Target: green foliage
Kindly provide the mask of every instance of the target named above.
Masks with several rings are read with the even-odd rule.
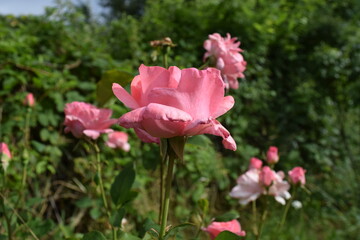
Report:
[[[208,223],[213,216],[219,216],[239,207],[237,202],[229,198],[228,194],[236,179],[248,166],[248,160],[254,156],[264,159],[266,150],[271,144],[280,148],[279,169],[288,170],[298,164],[307,169],[307,186],[311,193],[298,196],[304,208],[290,215],[286,230],[281,233],[274,232],[282,212],[274,202],[274,211],[264,229],[264,240],[275,236],[282,239],[356,239],[359,226],[359,197],[360,139],[360,78],[360,6],[357,0],[334,1],[326,0],[275,1],[203,0],[155,0],[146,2],[144,10],[135,17],[122,11],[120,17],[104,23],[96,23],[88,15],[66,2],[59,3],[58,8],[49,8],[43,16],[0,16],[0,140],[7,142],[14,157],[6,174],[10,190],[3,193],[10,203],[6,210],[13,206],[39,237],[50,239],[82,239],[81,233],[98,229],[104,232],[103,239],[111,236],[97,189],[93,153],[87,144],[63,133],[63,111],[65,104],[74,101],[84,101],[112,108],[116,119],[128,110],[111,95],[110,86],[113,81],[125,86],[142,63],[149,65],[161,65],[161,59],[152,60],[149,41],[169,36],[177,46],[170,54],[169,64],[181,67],[197,67],[201,65],[204,52],[202,45],[208,34],[218,32],[223,35],[227,33],[239,38],[247,64],[246,79],[240,79],[240,89],[227,92],[236,100],[235,107],[219,120],[231,133],[239,146],[236,152],[224,151],[219,138],[211,136],[198,136],[189,138],[185,147],[184,162],[176,166],[173,215],[182,221],[193,221],[199,225]],[[100,144],[104,166],[104,180],[106,189],[117,208],[112,213],[112,224],[124,231],[119,239],[139,239],[134,236],[143,231],[140,227],[147,217],[156,219],[158,192],[154,187],[158,185],[159,150],[156,145],[142,144],[132,131],[113,126],[115,130],[127,131],[132,150],[128,153],[111,150]],[[12,226],[21,230],[14,233],[18,239],[30,239],[31,234],[14,214]],[[240,207],[241,225],[251,237],[250,209]],[[194,236],[194,228],[185,228],[171,236],[178,239],[187,239]],[[35,93],[36,106],[29,111],[22,101],[28,92]],[[23,168],[27,176],[26,188],[22,189]],[[26,141],[25,124],[29,125],[29,141]],[[16,205],[21,190],[26,198]],[[124,217],[131,223],[124,227],[120,223]],[[125,167],[129,163],[136,167],[136,180],[133,168]],[[123,169],[116,179],[114,169]],[[5,230],[0,227],[0,238],[5,237]],[[198,222],[199,212],[206,215]],[[151,239],[151,233],[146,233],[144,239]],[[95,232],[83,236],[96,236]],[[3,218],[0,226],[6,226]],[[178,224],[172,215],[171,221]],[[200,239],[205,239],[206,235],[200,235]]]
[[[227,231],[224,231],[220,233],[215,239],[216,240],[237,240],[242,239],[241,237],[231,232]]]

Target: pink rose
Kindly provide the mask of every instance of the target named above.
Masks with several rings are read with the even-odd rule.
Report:
[[[216,119],[233,107],[234,103],[233,97],[229,96],[224,97],[224,84],[221,78],[218,70],[211,68],[204,70],[198,70],[194,68],[190,68],[181,70],[175,66],[168,69],[156,66],[152,67],[141,65],[139,69],[140,74],[134,78],[131,84],[131,95],[122,87],[119,84],[113,83],[113,91],[117,98],[132,110],[121,117],[118,122],[122,126],[126,128],[134,128],[136,133],[143,141],[150,142],[158,142],[160,138],[170,138],[178,136],[192,136],[202,134],[211,134],[223,137],[223,147],[236,151],[236,143],[229,133]]]
[[[109,133],[114,131],[108,127],[112,125],[118,120],[114,119],[110,119],[112,111],[108,109],[99,109],[92,105],[87,103],[81,102],[74,102],[66,104],[65,109],[65,121],[64,123],[66,127],[64,132],[72,132],[73,135],[78,138],[82,137],[84,135],[91,138],[95,140],[99,137],[101,133]]]
[[[261,169],[263,162],[259,159],[254,157],[250,159],[250,162],[249,169]]]
[[[3,142],[1,142],[0,145],[0,150],[1,162],[4,169],[6,171],[7,168],[9,164],[9,162],[12,158],[12,156],[9,149],[7,144]]]
[[[272,170],[271,170],[269,166],[264,166],[261,171],[260,174],[260,182],[265,186],[270,186],[272,183],[276,178],[276,173]]]
[[[290,199],[291,196],[289,192],[287,191],[290,189],[290,185],[287,181],[283,180],[285,176],[283,172],[281,171],[280,171],[276,173],[273,171],[275,175],[275,180],[274,178],[273,183],[269,189],[267,194],[270,195],[274,196],[276,201],[283,205],[285,205],[286,201],[286,199]]]
[[[32,93],[28,93],[26,96],[26,98],[24,100],[24,105],[31,107],[33,107],[35,103],[35,101],[34,97]]]
[[[306,170],[305,170],[301,167],[296,167],[294,168],[288,172],[290,179],[290,180],[293,184],[297,184],[300,183],[301,185],[305,185],[306,181],[305,176]]]
[[[227,222],[212,222],[208,227],[203,229],[205,231],[209,233],[211,238],[211,239],[215,239],[217,235],[224,231],[229,231],[234,233],[240,236],[245,236],[246,234],[246,232],[242,230],[241,231],[241,226],[239,222],[235,219]]]
[[[128,136],[127,134],[123,132],[115,131],[116,132],[109,133],[108,136],[108,140],[105,144],[111,148],[120,148],[127,152],[130,150],[130,146],[128,142]]]
[[[278,148],[273,146],[270,146],[267,152],[267,162],[270,164],[274,164],[278,162],[279,161]]]
[[[240,42],[236,42],[238,38],[231,38],[230,34],[227,34],[226,38],[221,37],[221,35],[217,33],[209,35],[209,39],[204,42],[204,47],[207,51],[204,56],[204,60],[210,57],[215,59],[216,63],[213,65],[221,71],[225,83],[231,87],[229,88],[238,89],[238,83],[237,78],[244,78],[244,72],[246,68],[246,61],[244,61],[243,56],[239,53],[243,51],[239,48]]]
[[[230,195],[230,196],[234,198],[238,198],[241,205],[245,205],[250,202],[256,200],[260,195],[264,193],[265,190],[263,186],[260,182],[259,179],[259,175],[260,171],[257,169],[250,169],[245,173],[240,176],[237,180],[237,185],[231,190]]]

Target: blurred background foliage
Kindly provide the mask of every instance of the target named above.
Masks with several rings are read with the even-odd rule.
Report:
[[[218,138],[209,136],[198,138],[187,144],[185,162],[177,166],[173,192],[174,206],[170,222],[198,221],[197,202],[204,197],[211,202],[208,220],[231,209],[239,210],[241,223],[251,239],[249,220],[251,212],[248,207],[240,207],[236,201],[227,196],[237,177],[247,169],[249,159],[254,156],[264,159],[267,148],[272,145],[279,147],[281,160],[276,168],[287,171],[298,165],[307,169],[309,193],[302,193],[299,197],[304,207],[291,213],[287,230],[279,234],[275,231],[281,208],[276,202],[265,231],[264,239],[346,239],[357,239],[360,229],[360,95],[360,3],[356,0],[337,1],[333,0],[266,1],[262,0],[174,0],[130,1],[100,0],[108,10],[100,20],[91,14],[87,5],[60,1],[57,7],[47,9],[43,16],[0,16],[0,84],[1,140],[8,143],[14,156],[7,174],[9,184],[13,189],[6,192],[10,211],[17,197],[24,159],[30,159],[26,170],[28,175],[25,204],[15,209],[41,239],[80,239],[83,233],[95,229],[104,231],[108,228],[94,179],[95,161],[91,148],[82,141],[63,133],[64,104],[73,101],[84,101],[96,104],[96,84],[106,70],[119,69],[136,74],[139,64],[162,65],[161,57],[157,57],[148,42],[170,36],[176,46],[170,54],[169,64],[183,67],[201,67],[204,50],[202,46],[208,35],[217,32],[224,36],[227,32],[239,39],[247,63],[246,78],[240,80],[240,89],[227,92],[236,99],[235,107],[220,119],[236,140],[238,147],[236,152],[224,151]],[[149,218],[155,220],[158,209],[158,189],[152,187],[158,184],[158,146],[141,143],[132,131],[114,125],[114,129],[129,132],[132,150],[128,153],[112,150],[100,142],[104,161],[105,186],[108,190],[113,179],[126,163],[134,162],[137,174],[134,189],[140,193],[128,209],[126,230],[143,233],[141,226]],[[27,110],[23,103],[27,91],[35,94],[36,102],[30,120],[30,152],[25,151],[24,132]],[[113,109],[116,119],[128,110],[114,97],[103,106]],[[31,239],[22,221],[14,217],[13,225],[19,226],[19,231],[14,234],[20,239]],[[6,230],[2,221],[0,228],[0,239],[4,238]]]

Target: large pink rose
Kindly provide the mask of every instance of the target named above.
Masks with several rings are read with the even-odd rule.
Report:
[[[3,142],[2,143],[1,141],[0,146],[1,163],[5,171],[6,171],[7,168],[9,164],[9,162],[12,157],[12,156],[9,149],[7,144]]]
[[[295,167],[290,171],[288,172],[290,179],[293,184],[297,184],[300,183],[301,185],[305,185],[306,181],[305,175],[306,171],[301,167]]]
[[[229,133],[216,119],[233,107],[234,103],[233,97],[229,96],[224,97],[224,84],[221,78],[218,70],[211,68],[204,70],[198,70],[194,68],[190,68],[181,70],[175,66],[168,69],[156,66],[152,67],[141,65],[139,69],[140,74],[134,78],[131,84],[131,95],[122,87],[118,84],[113,83],[113,91],[117,98],[132,110],[121,117],[118,122],[122,126],[126,128],[134,128],[136,133],[143,141],[150,142],[158,142],[160,138],[170,138],[178,136],[190,136],[202,134],[211,134],[223,137],[223,147],[236,151],[236,143]]]
[[[256,200],[260,195],[264,193],[265,190],[263,185],[260,182],[260,170],[254,168],[249,170],[245,173],[240,176],[237,180],[237,184],[232,190],[229,195],[234,198],[238,198],[240,204],[245,205],[252,201]]]
[[[87,103],[81,102],[74,102],[66,104],[65,109],[65,121],[64,123],[66,127],[64,132],[71,132],[75,137],[79,138],[84,135],[91,138],[95,140],[99,137],[101,133],[109,133],[114,131],[109,127],[118,121],[115,119],[110,119],[112,111],[108,109],[99,109],[92,105]]]
[[[227,84],[231,87],[229,88],[238,89],[238,83],[237,78],[244,78],[244,72],[246,68],[246,62],[241,54],[239,53],[243,51],[239,48],[240,42],[237,42],[237,38],[231,38],[230,34],[227,34],[226,38],[221,37],[221,35],[217,33],[209,35],[209,39],[204,42],[204,47],[207,51],[204,56],[204,60],[210,57],[211,58],[215,59],[216,63],[214,64],[221,72],[225,82]]]
[[[215,239],[221,232],[225,231],[229,231],[234,233],[240,236],[245,236],[246,234],[246,232],[241,229],[241,226],[239,222],[235,219],[227,222],[212,222],[208,227],[203,229],[205,231],[209,233],[211,238],[211,239]]]
[[[119,148],[127,152],[130,150],[130,146],[128,142],[128,136],[125,132],[115,131],[116,132],[109,133],[108,136],[108,140],[106,143],[107,146],[111,148]]]

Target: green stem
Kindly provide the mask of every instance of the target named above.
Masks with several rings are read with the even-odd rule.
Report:
[[[102,172],[100,154],[100,150],[96,142],[94,142],[93,145],[96,153],[97,165],[97,169],[98,177],[100,188],[102,199],[106,212],[107,216],[109,221],[111,217],[109,206],[106,197],[103,183],[102,178]],[[115,227],[111,224],[113,239],[114,240],[118,239],[117,238],[117,233]]]
[[[171,154],[168,154],[169,158],[169,162],[168,164],[166,180],[165,185],[165,194],[163,204],[163,210],[161,220],[161,225],[159,239],[162,240],[164,239],[167,224],[167,220],[169,208],[170,200],[170,194],[172,179],[173,174],[174,162],[175,158],[173,154],[169,153]]]
[[[291,198],[290,198],[285,207],[284,212],[282,216],[282,217],[278,230],[280,231],[283,227],[285,223],[288,212],[292,202],[294,199],[296,194],[296,190],[297,188],[295,185],[294,188],[292,190]]]
[[[253,200],[252,203],[253,219],[253,232],[255,236],[258,236],[257,220],[257,211],[256,200]]]
[[[168,68],[168,58],[167,54],[168,50],[168,46],[164,46],[162,50],[163,52],[163,64],[166,69]]]
[[[11,220],[9,216],[7,215],[5,206],[4,202],[5,200],[4,198],[1,202],[2,208],[3,210],[3,214],[7,225],[8,235],[8,240],[12,240],[12,235]]]
[[[262,232],[265,221],[267,217],[268,211],[268,196],[265,196],[265,205],[263,213],[261,217],[259,226],[258,235],[256,236],[256,240],[260,240],[260,239]]]

